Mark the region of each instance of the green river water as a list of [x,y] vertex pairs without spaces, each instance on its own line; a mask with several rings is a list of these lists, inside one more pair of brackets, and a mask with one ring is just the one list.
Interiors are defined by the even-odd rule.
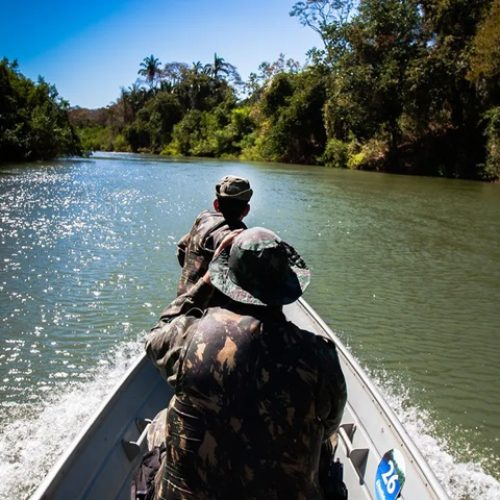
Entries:
[[382,390],[452,498],[500,498],[500,185],[445,179],[423,178],[334,170],[316,167],[213,161],[169,161],[150,156],[98,154],[89,159],[73,159],[44,163],[3,166],[0,174],[0,497],[27,497],[140,351],[145,332],[153,325],[163,306],[173,297],[179,272],[174,243],[188,230],[197,213],[212,204],[214,183],[225,174],[248,176],[255,191],[247,224],[270,227],[298,249],[312,270],[312,281],[305,298],[348,346]]

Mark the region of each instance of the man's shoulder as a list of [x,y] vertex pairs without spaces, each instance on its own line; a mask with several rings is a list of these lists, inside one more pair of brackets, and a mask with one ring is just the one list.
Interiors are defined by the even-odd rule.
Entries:
[[215,328],[220,324],[225,324],[229,323],[233,324],[238,332],[243,333],[250,331],[257,331],[262,329],[265,333],[268,329],[273,339],[281,343],[288,342],[313,354],[323,349],[331,349],[335,350],[335,343],[330,339],[320,335],[314,332],[302,329],[294,323],[289,321],[283,313],[274,311],[256,310],[255,309],[249,310],[244,306],[231,303],[227,303],[223,305],[215,305],[209,308],[204,317],[206,326],[210,328]]
[[205,210],[198,215],[195,221],[191,230],[191,234],[207,233],[213,227],[224,222],[224,219],[220,213],[213,211]]
[[325,336],[315,332],[303,329],[291,322],[288,322],[288,328],[294,343],[298,346],[299,350],[305,354],[309,355],[318,360],[325,359],[337,358],[336,344],[333,340]]
[[201,212],[200,212],[197,217],[195,221],[195,224],[200,223],[206,221],[219,221],[223,219],[222,213],[211,210],[205,210]]
[[[203,318],[203,322],[200,326],[201,329],[216,329],[220,327],[223,327],[221,331],[228,333],[227,325],[230,323],[233,325],[239,325],[243,317],[243,316],[229,307],[214,304],[206,310]],[[238,330],[242,329],[238,326],[236,326]]]

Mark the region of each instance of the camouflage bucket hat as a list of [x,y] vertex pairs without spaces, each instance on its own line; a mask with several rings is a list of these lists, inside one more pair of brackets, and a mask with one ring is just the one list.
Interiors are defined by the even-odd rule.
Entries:
[[210,263],[209,267],[212,284],[225,295],[236,301],[249,304],[262,305],[280,305],[292,303],[302,295],[310,281],[310,272],[303,260],[292,247],[282,240],[274,233],[266,228],[255,227],[241,232],[235,239],[231,247],[230,251],[226,250]]
[[216,185],[216,196],[220,198],[227,198],[240,200],[248,202],[250,199],[253,193],[248,180],[237,176],[224,176]]

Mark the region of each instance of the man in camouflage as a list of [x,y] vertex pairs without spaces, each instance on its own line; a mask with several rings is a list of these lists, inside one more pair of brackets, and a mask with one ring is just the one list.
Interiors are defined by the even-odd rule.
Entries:
[[198,215],[190,232],[181,238],[177,245],[177,256],[182,269],[181,276],[178,284],[177,295],[183,294],[204,275],[213,256],[215,250],[226,234],[234,229],[245,229],[246,227],[242,220],[248,213],[250,208],[248,203],[253,193],[248,180],[240,177],[232,176],[224,176],[216,186],[216,197],[213,203],[214,211],[204,211]]
[[[346,399],[346,387],[334,343],[311,332],[305,331],[287,321],[282,311],[282,305],[296,301],[309,283],[310,275],[304,262],[291,246],[267,229],[251,228],[235,236],[230,250],[220,251],[235,233],[226,238],[217,251],[207,273],[185,294],[177,298],[163,313],[159,322],[149,335],[146,347],[149,356],[175,389],[166,417],[166,456],[161,471],[161,481],[155,497],[170,500],[183,499],[212,500],[247,499],[320,500],[323,496],[318,477],[321,445],[338,429]],[[204,309],[209,299],[212,307]]]

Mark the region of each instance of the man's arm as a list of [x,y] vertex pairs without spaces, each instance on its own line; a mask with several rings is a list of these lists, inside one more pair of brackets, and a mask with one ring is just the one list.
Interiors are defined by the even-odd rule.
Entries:
[[146,353],[153,363],[160,371],[162,375],[170,384],[175,386],[179,359],[183,349],[189,342],[196,328],[191,328],[201,317],[213,291],[208,279],[202,278],[188,292],[178,297],[168,306],[163,311],[158,322],[152,329],[146,338]]
[[186,233],[177,243],[177,250],[176,255],[179,263],[182,268],[184,265],[186,250],[188,245],[190,241],[190,233]]
[[332,341],[322,338],[317,338],[321,345],[320,350],[321,354],[320,361],[323,365],[323,373],[319,398],[319,402],[322,407],[323,421],[325,428],[325,439],[329,438],[338,428],[340,424],[347,399],[347,389],[345,379],[339,361],[335,345]]
[[[212,296],[214,289],[210,281],[210,273],[206,272],[189,291],[177,297],[162,313],[159,321],[149,334],[146,341],[146,351],[148,356],[166,379],[175,387],[179,359],[183,350],[189,343],[196,328],[196,324],[206,308]],[[217,248],[214,255],[216,257],[226,248],[230,246],[235,237],[242,231],[234,231],[226,236]]]
[[191,228],[189,232],[183,236],[177,243],[177,250],[176,255],[179,263],[181,267],[184,267],[185,257],[187,249],[190,243],[191,243],[192,235],[195,234],[200,223],[207,215],[208,211],[205,210],[198,215]]

